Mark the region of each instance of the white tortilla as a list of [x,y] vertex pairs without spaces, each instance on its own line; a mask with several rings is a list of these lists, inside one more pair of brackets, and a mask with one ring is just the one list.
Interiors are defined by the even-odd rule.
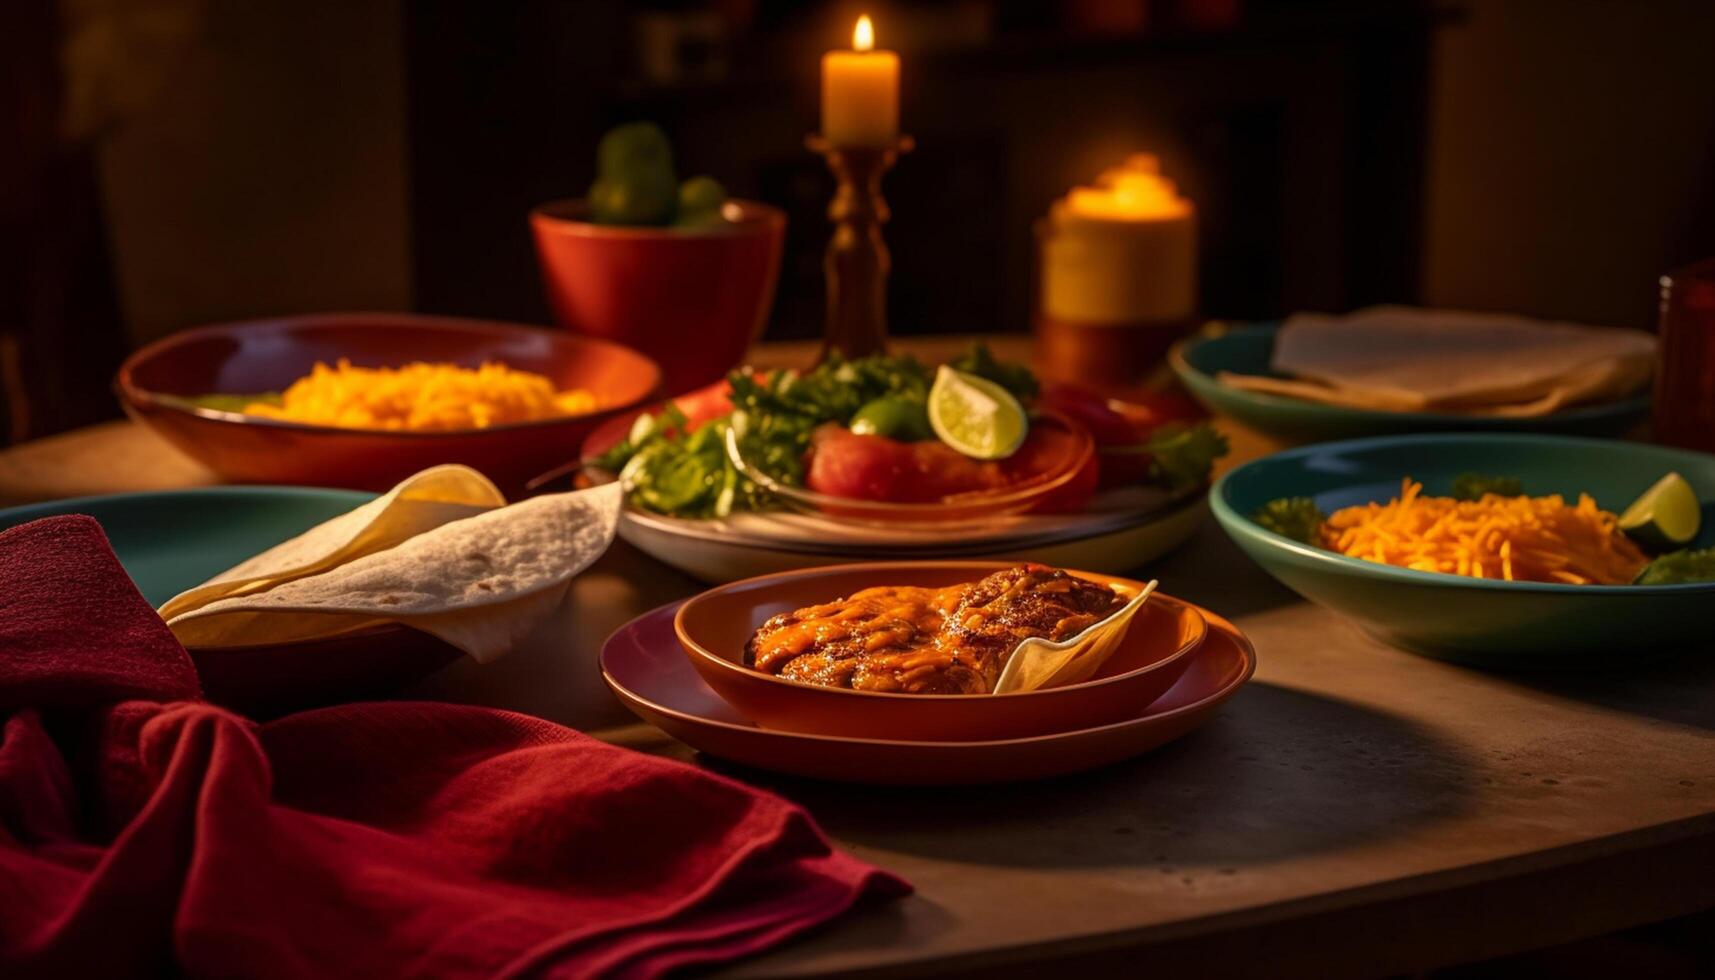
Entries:
[[388,550],[372,553],[320,573],[276,584],[263,591],[221,598],[170,619],[168,625],[185,646],[204,649],[290,642],[327,637],[382,623],[399,623],[437,636],[483,663],[496,658],[536,627],[560,602],[571,578],[605,552],[616,530],[623,495],[618,483],[582,491],[539,497],[432,528]]
[[1287,379],[1223,374],[1219,380],[1233,387],[1286,395],[1326,403],[1395,411],[1435,411],[1516,416],[1541,415],[1575,404],[1621,397],[1641,387],[1648,380],[1655,353],[1655,338],[1641,331],[1538,321],[1516,316],[1427,310],[1380,305],[1342,316],[1299,314],[1288,319],[1277,336],[1271,367]]
[[440,465],[415,474],[374,500],[319,525],[248,560],[171,599],[159,609],[161,616],[169,621],[222,598],[258,592],[283,583],[323,572],[361,557],[390,549],[428,530],[505,505],[505,498],[490,480],[475,470],[461,465]]

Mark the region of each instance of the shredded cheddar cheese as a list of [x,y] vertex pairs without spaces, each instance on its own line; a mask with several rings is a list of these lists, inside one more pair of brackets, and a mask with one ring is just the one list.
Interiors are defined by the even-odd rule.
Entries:
[[598,407],[594,394],[582,389],[559,391],[547,377],[489,362],[474,370],[443,363],[414,362],[399,368],[360,369],[341,358],[334,368],[318,362],[310,374],[296,381],[283,392],[280,405],[257,401],[246,406],[245,413],[291,421],[349,428],[432,431],[480,428],[590,413]]
[[1631,581],[1647,562],[1645,555],[1618,529],[1617,516],[1598,508],[1591,497],[1581,494],[1576,504],[1569,504],[1559,495],[1538,497],[1486,495],[1474,502],[1422,495],[1422,485],[1406,477],[1399,497],[1384,504],[1372,503],[1344,508],[1331,515],[1318,530],[1324,546],[1345,555],[1394,566],[1480,578],[1578,584],[1623,584]]

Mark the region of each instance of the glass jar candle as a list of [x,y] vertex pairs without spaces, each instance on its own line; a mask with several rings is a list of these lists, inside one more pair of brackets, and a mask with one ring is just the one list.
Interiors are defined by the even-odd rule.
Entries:
[[1659,329],[1659,354],[1653,401],[1653,431],[1659,442],[1705,451],[1715,451],[1715,257],[1664,275],[1661,279],[1661,299]]
[[1196,210],[1160,172],[1155,156],[1140,153],[1102,174],[1092,187],[1077,187],[1055,202],[1037,226],[1036,334],[1038,362],[1048,376],[1104,387],[1134,385],[1161,360],[1168,347],[1194,324],[1196,283]]

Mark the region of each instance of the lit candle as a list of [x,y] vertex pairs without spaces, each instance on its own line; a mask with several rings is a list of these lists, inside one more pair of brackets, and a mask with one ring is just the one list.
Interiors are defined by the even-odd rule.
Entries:
[[1153,155],[1137,154],[1101,175],[1093,186],[1075,188],[1055,203],[1039,227],[1040,305],[1036,322],[1040,357],[1049,375],[1117,386],[1137,382],[1193,320],[1196,307],[1196,209],[1161,172]]
[[852,51],[833,51],[825,54],[822,61],[822,136],[836,146],[884,146],[892,144],[898,136],[898,104],[899,58],[895,52],[874,49],[874,31],[869,16],[860,16],[854,30]]

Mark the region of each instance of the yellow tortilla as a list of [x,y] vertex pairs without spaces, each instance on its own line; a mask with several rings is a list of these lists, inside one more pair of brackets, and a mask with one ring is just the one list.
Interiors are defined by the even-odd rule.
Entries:
[[1114,591],[1127,598],[1127,604],[1108,617],[1076,636],[1059,643],[1035,637],[1021,641],[1009,658],[992,692],[996,694],[1030,691],[1079,683],[1089,679],[1119,648],[1135,615],[1159,585],[1152,579],[1139,593],[1127,596],[1127,588],[1109,584]]
[[381,497],[304,532],[169,600],[158,612],[169,621],[223,598],[267,590],[279,584],[323,572],[347,562],[394,547],[430,529],[504,505],[505,498],[490,480],[475,470],[458,464],[431,468],[406,479]]
[[1655,338],[1641,331],[1538,321],[1509,315],[1449,312],[1382,305],[1343,316],[1301,314],[1287,319],[1276,340],[1271,367],[1285,377],[1260,377],[1223,373],[1218,380],[1232,387],[1360,408],[1396,411],[1458,412],[1512,416],[1542,415],[1576,404],[1623,397],[1647,383],[1655,352]]
[[571,579],[607,550],[616,529],[623,495],[618,483],[582,491],[539,497],[437,526],[388,549],[370,553],[327,570],[271,585],[267,589],[219,598],[169,619],[168,625],[184,645],[201,649],[283,643],[328,637],[384,623],[397,623],[434,634],[483,663],[496,658],[533,629],[559,604]]

